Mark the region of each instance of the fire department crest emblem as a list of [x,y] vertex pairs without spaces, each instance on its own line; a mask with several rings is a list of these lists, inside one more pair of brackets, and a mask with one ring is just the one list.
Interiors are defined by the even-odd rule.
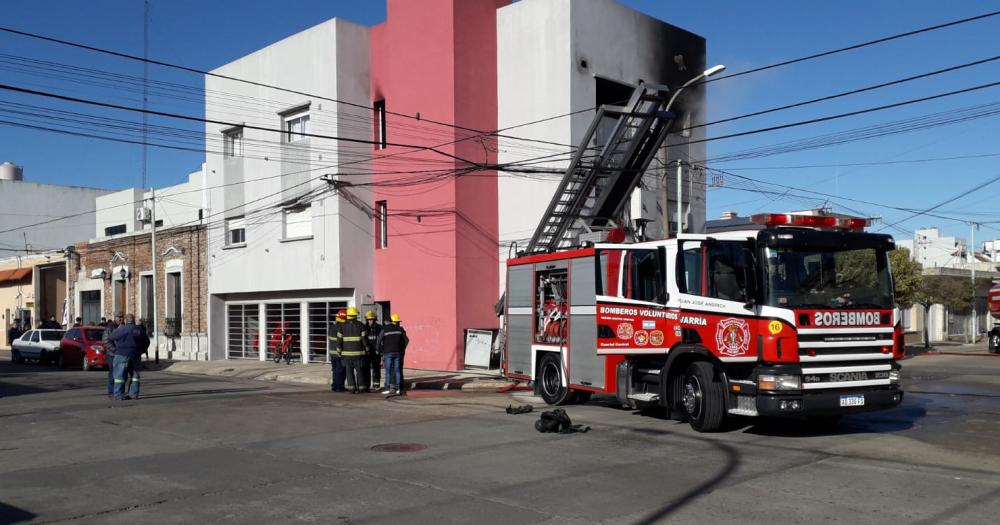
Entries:
[[637,330],[634,335],[634,339],[635,343],[639,346],[646,346],[649,340],[649,336],[647,330]]
[[628,323],[620,323],[617,328],[616,332],[618,337],[623,340],[628,340],[632,339],[634,331],[632,325]]
[[662,331],[658,330],[653,330],[655,331],[650,332],[650,341],[651,345],[656,346],[661,346],[664,341],[664,335]]
[[717,326],[716,335],[716,342],[718,350],[723,355],[732,357],[746,354],[748,350],[750,341],[750,334],[748,324],[744,319],[729,318],[719,322]]

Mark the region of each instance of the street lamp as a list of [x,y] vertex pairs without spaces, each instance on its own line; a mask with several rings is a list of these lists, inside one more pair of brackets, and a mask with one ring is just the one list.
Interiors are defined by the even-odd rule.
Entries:
[[121,278],[122,281],[126,280],[127,276],[127,272],[125,268],[121,268],[119,274]]
[[[700,74],[692,78],[685,83],[673,93],[666,106],[665,111],[669,112],[673,104],[682,91],[693,84],[724,70],[727,66],[720,64],[707,69]],[[681,162],[678,158],[677,169],[677,194],[676,198],[677,204],[677,209],[676,213],[678,234],[682,232],[683,228],[682,183],[682,167]],[[667,176],[665,171],[664,176],[664,185],[661,197],[662,198],[661,205],[663,216],[663,229],[666,238],[669,232],[668,197],[667,199],[666,183]]]

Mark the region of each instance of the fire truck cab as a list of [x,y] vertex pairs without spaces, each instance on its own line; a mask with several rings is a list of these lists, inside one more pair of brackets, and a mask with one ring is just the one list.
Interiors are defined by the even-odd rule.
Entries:
[[678,238],[640,243],[598,243],[572,249],[525,255],[508,260],[503,373],[508,377],[534,382],[536,393],[552,405],[586,401],[593,393],[614,395],[623,406],[634,408],[661,406],[702,433],[720,430],[730,416],[774,416],[834,420],[844,414],[895,407],[902,401],[899,360],[904,354],[899,312],[895,309],[888,254],[895,246],[891,236],[863,232],[868,220],[835,216],[768,214],[754,216],[750,227],[707,234],[682,234]]

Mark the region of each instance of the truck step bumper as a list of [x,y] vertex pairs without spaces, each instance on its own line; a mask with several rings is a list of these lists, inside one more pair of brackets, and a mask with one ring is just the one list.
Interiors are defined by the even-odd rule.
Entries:
[[[774,417],[819,416],[843,415],[892,408],[900,404],[903,398],[903,392],[897,388],[869,390],[832,389],[831,391],[787,393],[757,396],[757,410],[759,415]],[[841,399],[845,396],[864,396],[864,405],[841,406]]]

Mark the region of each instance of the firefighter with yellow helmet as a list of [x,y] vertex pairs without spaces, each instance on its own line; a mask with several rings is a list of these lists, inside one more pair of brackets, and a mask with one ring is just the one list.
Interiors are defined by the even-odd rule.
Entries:
[[403,358],[405,350],[409,342],[406,332],[400,324],[401,319],[398,314],[393,313],[390,317],[391,322],[383,327],[377,343],[377,347],[382,355],[385,365],[385,379],[384,388],[381,393],[390,394],[405,395],[403,372]]
[[374,311],[370,310],[365,313],[365,327],[367,331],[365,339],[366,361],[365,366],[366,378],[370,372],[371,380],[369,390],[373,392],[377,391],[381,382],[381,356],[378,351],[377,345],[377,341],[381,332],[381,327],[377,321],[376,315]]
[[351,392],[356,394],[363,391],[368,392],[368,379],[364,372],[366,327],[358,319],[358,309],[352,306],[346,310],[346,322],[342,324],[337,335],[341,357],[346,371],[347,388]]
[[337,312],[334,323],[328,323],[329,358],[332,373],[331,390],[334,392],[346,392],[345,386],[346,372],[343,365],[341,353],[341,345],[339,336],[341,328],[346,321],[346,310],[341,309]]

